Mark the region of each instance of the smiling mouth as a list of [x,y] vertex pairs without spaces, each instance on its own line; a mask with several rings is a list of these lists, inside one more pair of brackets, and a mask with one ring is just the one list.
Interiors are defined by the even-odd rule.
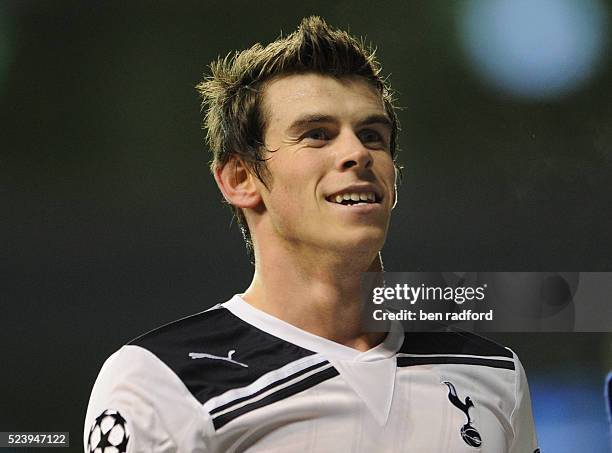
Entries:
[[333,195],[326,197],[327,201],[332,203],[339,204],[347,206],[369,204],[377,204],[381,202],[381,198],[375,192],[369,191],[367,192],[349,192]]

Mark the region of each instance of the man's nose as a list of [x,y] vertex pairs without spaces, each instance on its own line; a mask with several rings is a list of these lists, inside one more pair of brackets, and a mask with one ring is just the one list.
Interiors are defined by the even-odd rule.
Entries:
[[346,170],[351,168],[360,169],[369,169],[373,163],[371,152],[353,132],[345,134],[339,142],[340,149],[338,163],[339,170]]

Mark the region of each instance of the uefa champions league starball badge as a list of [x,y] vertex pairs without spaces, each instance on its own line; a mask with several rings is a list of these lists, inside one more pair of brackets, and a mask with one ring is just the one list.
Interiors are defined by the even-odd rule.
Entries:
[[88,439],[88,453],[126,453],[129,440],[129,435],[126,421],[117,410],[107,409],[96,418],[91,427]]
[[480,447],[482,444],[482,440],[478,431],[472,426],[472,422],[469,413],[469,409],[474,406],[474,404],[469,396],[465,398],[465,402],[460,401],[454,386],[451,382],[445,381],[443,383],[447,385],[449,390],[448,397],[449,401],[466,415],[467,419],[467,423],[462,426],[460,430],[461,436],[465,443],[472,447]]

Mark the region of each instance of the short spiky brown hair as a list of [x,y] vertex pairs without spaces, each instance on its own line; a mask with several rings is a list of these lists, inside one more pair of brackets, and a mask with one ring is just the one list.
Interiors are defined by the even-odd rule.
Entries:
[[[346,32],[332,28],[320,17],[313,16],[303,19],[296,31],[286,37],[281,37],[266,46],[257,44],[246,50],[228,54],[225,58],[219,58],[210,65],[211,74],[195,87],[202,96],[202,108],[205,113],[203,125],[207,132],[207,144],[212,152],[211,171],[226,164],[232,155],[239,156],[252,171],[265,183],[266,176],[264,136],[266,127],[266,119],[262,106],[265,86],[271,79],[286,75],[308,73],[315,73],[338,78],[356,76],[361,77],[379,92],[392,125],[390,148],[393,158],[397,150],[397,133],[399,127],[391,90],[381,73],[380,65],[375,56],[375,51],[362,40],[357,40]],[[241,210],[232,206],[246,244],[249,255],[253,261],[253,245],[247,223]]]

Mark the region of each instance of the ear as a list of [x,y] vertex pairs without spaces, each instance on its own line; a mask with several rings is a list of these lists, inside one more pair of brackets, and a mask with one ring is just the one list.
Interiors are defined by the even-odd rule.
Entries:
[[256,176],[251,172],[242,159],[236,156],[232,156],[228,162],[222,166],[216,168],[214,174],[215,180],[225,199],[228,203],[239,208],[254,208],[261,203],[262,198],[255,180]]

